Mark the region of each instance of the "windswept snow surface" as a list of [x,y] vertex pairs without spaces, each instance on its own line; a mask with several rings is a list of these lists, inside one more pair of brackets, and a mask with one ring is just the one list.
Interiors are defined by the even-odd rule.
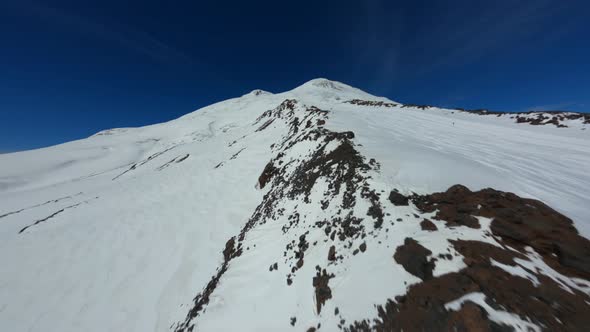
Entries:
[[[583,122],[566,128],[520,124],[505,116],[486,116],[436,108],[405,107],[338,82],[317,78],[289,92],[274,95],[260,90],[201,109],[173,121],[145,127],[108,130],[88,138],[38,150],[0,155],[0,331],[168,331],[184,320],[196,294],[202,291],[224,259],[222,252],[229,238],[238,235],[270,188],[258,188],[258,178],[276,152],[270,144],[279,144],[289,129],[287,124],[271,121],[263,131],[253,125],[259,116],[291,98],[302,107],[316,107],[330,112],[324,127],[334,132],[353,131],[355,147],[365,158],[374,158],[381,166],[367,181],[376,190],[397,188],[402,194],[428,194],[460,183],[474,190],[489,187],[540,200],[573,220],[582,235],[590,237],[590,173],[590,131]],[[368,254],[352,256],[337,268],[341,271],[330,282],[333,296],[318,313],[312,280],[293,277],[296,287],[285,287],[289,266],[282,264],[285,244],[299,239],[299,234],[280,231],[285,222],[266,223],[253,228],[243,241],[254,244],[233,262],[210,299],[205,314],[198,317],[195,330],[303,330],[323,322],[322,330],[334,330],[340,319],[334,312],[336,307],[347,315],[348,322],[374,316],[374,306],[405,292],[407,285],[421,281],[391,260],[396,247],[411,235],[435,254],[447,249],[446,239],[472,235],[454,230],[439,239],[420,233],[418,224],[398,224],[388,236],[383,232],[370,239]],[[324,211],[299,199],[284,203],[286,211],[296,210],[309,220],[333,213],[332,207]],[[298,275],[315,274],[316,264],[326,268],[326,251],[309,250]],[[295,144],[286,160],[299,160],[314,148],[313,142]],[[463,268],[460,258],[437,266],[434,276]],[[346,102],[354,99],[378,101],[394,104],[390,107],[360,106]],[[396,209],[388,219],[394,220],[416,212],[411,206]],[[492,318],[508,317],[522,323],[522,319],[498,310]],[[354,213],[365,213],[369,205],[359,201]],[[279,273],[268,272],[272,263],[279,262]],[[322,193],[316,188],[310,194],[312,203]],[[354,286],[368,278],[372,280],[361,289]],[[385,293],[378,284],[390,284]],[[288,318],[297,317],[293,327]],[[314,242],[312,232],[306,242]]]

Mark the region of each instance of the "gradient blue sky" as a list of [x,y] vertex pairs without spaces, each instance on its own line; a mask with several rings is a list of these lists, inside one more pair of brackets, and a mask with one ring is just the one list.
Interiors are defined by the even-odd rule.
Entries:
[[105,128],[145,125],[169,120],[216,101],[238,96],[256,88],[277,92],[288,90],[312,78],[324,77],[340,81],[400,102],[470,108],[487,108],[500,111],[521,111],[547,109],[590,111],[590,1],[305,1],[60,1],[4,0],[0,5],[0,152],[37,148],[85,137]]

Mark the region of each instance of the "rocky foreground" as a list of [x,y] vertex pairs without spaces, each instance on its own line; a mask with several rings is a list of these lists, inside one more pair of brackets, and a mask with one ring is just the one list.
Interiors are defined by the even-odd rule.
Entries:
[[[388,299],[376,307],[375,317],[351,321],[335,304],[329,313],[337,317],[337,328],[347,331],[435,331],[564,330],[581,331],[590,325],[590,241],[579,235],[571,220],[539,201],[488,188],[475,192],[460,184],[450,187],[446,192],[404,196],[395,188],[388,193],[371,183],[371,174],[380,172],[380,162],[363,156],[355,149],[354,132],[334,132],[323,127],[329,119],[329,112],[301,105],[295,100],[286,100],[276,108],[262,114],[254,124],[258,131],[264,130],[275,121],[283,121],[288,129],[282,140],[270,146],[276,154],[267,164],[258,180],[259,189],[269,188],[253,215],[238,234],[228,240],[223,251],[224,260],[207,286],[196,296],[194,305],[184,322],[176,326],[176,331],[192,331],[200,315],[206,314],[207,305],[226,272],[239,262],[243,252],[260,244],[248,234],[259,225],[279,222],[286,239],[283,252],[268,253],[278,260],[269,266],[267,274],[284,274],[286,286],[291,287],[310,253],[323,256],[296,281],[313,285],[313,306],[318,316],[339,290],[331,289],[332,281],[349,272],[345,267],[351,259],[369,254],[375,247],[392,248],[386,263],[401,266],[408,273],[417,278],[404,295]],[[438,237],[440,242],[431,251],[412,236],[390,240],[387,234],[406,228],[420,229],[420,238]],[[324,213],[305,216],[298,208],[298,204],[312,205]],[[457,268],[453,272],[437,273],[437,265],[447,265],[452,261]],[[362,290],[372,277],[368,270],[364,281],[349,286]],[[384,290],[401,281],[394,279],[378,286]],[[403,217],[394,219],[391,214],[398,209],[408,212]],[[321,330],[323,324],[319,323],[302,329],[309,331]],[[300,144],[312,148],[304,155],[298,154]],[[290,317],[291,326],[297,326],[297,316]],[[388,107],[378,101],[375,105],[357,102],[356,104]],[[357,209],[362,202],[365,209]]]

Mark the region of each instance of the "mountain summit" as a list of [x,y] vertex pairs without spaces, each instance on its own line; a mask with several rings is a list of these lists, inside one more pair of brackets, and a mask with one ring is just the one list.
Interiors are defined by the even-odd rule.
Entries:
[[386,98],[374,96],[366,92],[343,83],[322,78],[316,78],[318,79],[313,79],[290,91],[290,93],[301,98],[310,97],[326,101],[336,101],[334,102],[358,99],[375,100],[392,103],[392,101]]
[[335,81],[316,78],[292,90],[275,94],[259,90],[202,108],[173,121],[145,127],[109,129],[85,139],[38,150],[0,155],[0,262],[3,268],[0,286],[0,329],[4,331],[290,331],[499,331],[583,330],[590,325],[590,198],[587,193],[590,182],[589,116],[580,113],[548,112],[508,114],[479,110],[457,110],[399,103]]

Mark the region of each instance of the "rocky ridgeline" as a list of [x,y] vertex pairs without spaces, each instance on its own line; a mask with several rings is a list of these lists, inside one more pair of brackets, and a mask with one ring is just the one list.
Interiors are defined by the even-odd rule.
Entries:
[[550,124],[554,125],[558,127],[566,127],[568,126],[562,123],[567,120],[581,120],[585,124],[590,124],[590,114],[567,112],[562,112],[557,111],[553,112],[541,112],[521,113],[516,116],[516,123],[527,123],[533,125],[546,125]]
[[[514,194],[489,189],[473,192],[458,184],[445,192],[426,195],[404,195],[400,191],[376,180],[381,166],[376,160],[367,158],[356,149],[354,132],[336,132],[325,128],[330,112],[288,98],[274,109],[263,112],[252,125],[252,135],[271,129],[284,128],[284,137],[270,145],[273,155],[262,171],[256,186],[265,192],[262,200],[240,232],[228,240],[222,252],[223,261],[207,285],[197,294],[185,320],[174,327],[176,331],[197,331],[199,317],[205,314],[209,299],[233,264],[238,264],[244,252],[257,245],[258,238],[249,236],[252,229],[271,223],[281,224],[279,239],[283,245],[282,252],[264,252],[275,262],[261,268],[284,279],[284,287],[295,287],[301,282],[313,285],[309,305],[321,323],[305,327],[295,316],[285,317],[285,329],[292,327],[309,331],[338,329],[348,331],[417,331],[444,330],[455,331],[542,330],[583,330],[590,322],[590,242],[579,235],[570,220],[539,201],[521,198]],[[390,253],[384,258],[413,276],[404,293],[391,298],[377,307],[374,316],[361,320],[347,321],[347,313],[332,305],[334,315],[339,318],[336,326],[323,325],[326,308],[334,298],[336,290],[330,285],[333,279],[352,272],[349,262],[356,255],[372,255],[371,246]],[[385,294],[400,280],[389,280],[390,284],[379,285]],[[313,268],[304,269],[310,258],[319,254],[323,260],[313,260]],[[385,106],[356,100],[348,103],[365,106]],[[436,245],[426,240],[430,236],[445,239]],[[443,273],[439,266],[455,266]],[[407,236],[388,236],[408,231]]]
[[389,103],[381,101],[370,101],[357,99],[353,99],[353,100],[346,101],[346,103],[362,106],[384,107],[392,107],[399,106],[398,104],[394,103]]
[[[547,111],[514,113],[493,111],[485,109],[471,109],[455,108],[456,111],[479,115],[494,116],[499,117],[504,116],[508,116],[512,119],[514,119],[516,123],[520,123],[534,125],[554,125],[559,128],[564,128],[569,127],[564,122],[578,120],[585,124],[590,124],[590,114],[586,113],[571,112],[565,111]],[[359,106],[384,107],[388,108],[399,107],[400,109],[407,108],[411,108],[425,110],[433,108],[435,106],[428,105],[406,104],[387,103],[382,101],[368,100],[353,99],[345,102],[346,103]]]
[[[383,214],[379,196],[367,181],[370,177],[369,172],[378,169],[379,165],[373,160],[365,160],[354,147],[352,132],[335,132],[324,128],[329,113],[312,106],[308,107],[293,100],[286,100],[276,108],[265,112],[253,123],[255,133],[266,130],[276,121],[280,121],[288,129],[282,140],[271,145],[275,155],[262,171],[257,186],[261,189],[268,189],[261,202],[240,233],[227,242],[224,252],[224,262],[204,290],[196,296],[194,305],[184,322],[176,326],[177,331],[192,331],[193,322],[204,310],[212,293],[229,266],[230,261],[242,255],[245,247],[252,246],[247,237],[249,231],[255,227],[288,216],[288,222],[281,228],[285,237],[294,239],[285,243],[284,250],[276,259],[283,260],[281,270],[285,272],[285,287],[294,284],[295,276],[305,263],[306,250],[337,241],[343,249],[336,254],[334,247],[326,250],[327,264],[367,250],[363,239],[383,222]],[[330,280],[334,275],[324,267],[316,266],[314,274],[308,280],[314,285],[317,313],[321,312],[323,303],[331,298]],[[294,201],[303,204],[312,204],[319,212],[313,216],[303,215],[298,210],[298,205],[286,210],[286,203]],[[370,207],[370,216],[357,217],[353,210],[358,200],[364,200]],[[312,189],[327,183],[321,200],[310,198]],[[311,244],[308,239],[311,232],[315,235],[321,234],[322,242],[316,238]],[[269,272],[278,270],[278,262],[268,267]],[[300,154],[301,147],[305,147],[306,154]]]
[[514,119],[516,123],[524,123],[532,125],[554,125],[559,128],[567,128],[568,126],[563,123],[567,121],[578,120],[585,124],[590,124],[590,114],[564,111],[549,111],[529,112],[513,113],[492,111],[485,109],[465,110],[467,109],[457,108],[456,110],[473,114],[481,115],[508,116],[512,119]]

